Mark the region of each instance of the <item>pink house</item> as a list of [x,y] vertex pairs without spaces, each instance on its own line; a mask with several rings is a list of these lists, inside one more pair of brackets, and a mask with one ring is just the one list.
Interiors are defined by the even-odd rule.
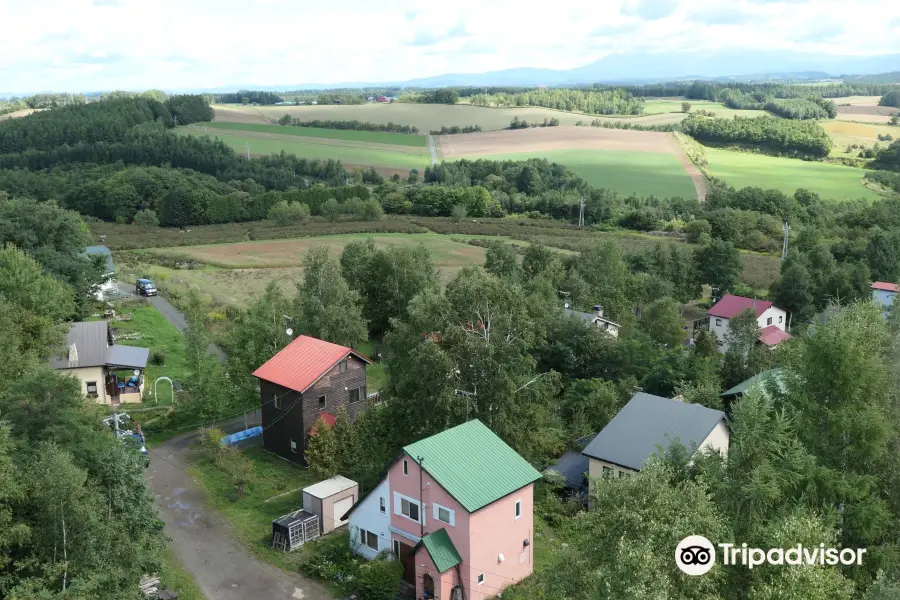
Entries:
[[541,476],[532,466],[479,421],[474,420],[407,446],[387,467],[384,479],[358,502],[343,519],[349,519],[352,549],[370,559],[384,552],[403,562],[403,579],[410,587],[415,586],[416,599],[479,600],[495,596],[506,587],[530,575],[533,569],[533,483]]

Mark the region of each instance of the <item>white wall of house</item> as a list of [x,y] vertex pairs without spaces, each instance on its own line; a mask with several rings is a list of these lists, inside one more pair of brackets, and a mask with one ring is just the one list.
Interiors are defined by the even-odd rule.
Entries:
[[104,404],[108,402],[105,386],[105,371],[104,367],[99,366],[95,367],[77,368],[60,370],[61,374],[72,376],[79,380],[81,387],[81,391],[85,396],[89,396],[87,385],[90,383],[96,383],[96,396],[90,394],[91,399],[100,404]]
[[710,433],[698,447],[698,450],[704,450],[715,451],[727,456],[730,442],[730,433],[724,421],[721,421]]
[[[783,331],[787,331],[787,312],[772,305],[757,318],[757,324],[760,330],[773,324]],[[727,351],[728,347],[726,337],[730,320],[726,318],[721,317],[709,316],[709,331],[715,333],[718,345],[719,351],[723,353]]]
[[[350,516],[349,523],[349,531],[351,540],[354,544],[354,550],[362,556],[368,559],[375,558],[378,553],[385,551],[391,552],[391,535],[389,530],[391,505],[389,483],[388,478],[386,478],[357,506]],[[374,550],[360,543],[359,529],[375,533],[378,537],[378,549]],[[380,510],[384,505],[384,513]]]
[[728,330],[729,319],[721,317],[710,316],[709,327],[709,331],[715,334],[719,350],[724,353],[727,349],[727,342],[724,340]]
[[113,274],[108,274],[108,278],[99,286],[94,294],[95,300],[102,301],[109,297],[114,297],[118,292],[117,284]]
[[883,307],[888,308],[893,306],[894,299],[897,294],[896,292],[875,289],[873,292],[873,300],[879,303]]

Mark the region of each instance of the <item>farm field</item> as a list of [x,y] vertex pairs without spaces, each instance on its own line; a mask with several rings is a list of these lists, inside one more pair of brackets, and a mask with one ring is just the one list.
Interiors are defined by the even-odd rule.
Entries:
[[[820,123],[836,144],[831,153],[842,155],[848,145],[857,144],[872,146],[878,141],[878,135],[890,135],[894,138],[900,138],[900,127],[835,120]],[[890,142],[882,142],[883,146]]]
[[241,123],[215,122],[213,123],[196,123],[195,127],[209,127],[219,130],[249,131],[281,135],[342,140],[417,147],[427,147],[427,137],[423,135],[415,135],[385,132],[378,132],[302,127]]
[[182,134],[195,135],[210,135],[218,138],[239,153],[245,153],[249,144],[249,150],[252,155],[261,155],[277,153],[284,151],[305,159],[337,159],[348,165],[383,167],[406,171],[416,168],[421,170],[431,162],[427,147],[418,147],[330,138],[307,137],[295,135],[285,135],[252,131],[235,131],[208,126],[191,125],[177,130]]
[[559,119],[561,125],[573,125],[578,121],[588,122],[596,118],[645,124],[658,124],[680,122],[685,114],[661,114],[638,117],[600,117],[536,107],[489,108],[463,104],[451,105],[394,103],[389,104],[291,106],[260,106],[214,105],[216,122],[232,122],[256,124],[268,124],[286,114],[299,119],[358,120],[385,124],[389,122],[417,127],[423,134],[448,126],[478,125],[485,131],[505,129],[514,117],[531,122],[554,118]]
[[736,116],[745,117],[774,116],[766,111],[756,110],[744,110],[732,109],[720,103],[702,100],[689,100],[681,98],[645,98],[644,115],[652,115],[674,113],[686,116],[682,111],[681,103],[686,101],[691,104],[691,111],[694,112],[700,109],[714,112],[715,118],[732,118]]
[[778,189],[791,195],[797,188],[806,188],[819,194],[824,198],[839,200],[864,198],[871,200],[880,198],[879,194],[863,186],[861,181],[866,172],[864,169],[820,162],[803,161],[798,159],[775,157],[757,154],[738,152],[706,147],[705,152],[711,174],[724,180],[734,187],[755,186]]
[[27,116],[37,111],[34,109],[23,109],[16,111],[0,115],[0,121],[6,120],[8,119]]
[[583,177],[594,186],[608,188],[624,194],[689,197],[704,193],[705,185],[702,175],[686,156],[672,135],[668,133],[610,129],[589,127],[555,127],[447,136],[439,136],[438,141],[439,155],[446,160],[465,158],[485,158],[493,160],[525,160],[531,158],[542,158],[562,164]]

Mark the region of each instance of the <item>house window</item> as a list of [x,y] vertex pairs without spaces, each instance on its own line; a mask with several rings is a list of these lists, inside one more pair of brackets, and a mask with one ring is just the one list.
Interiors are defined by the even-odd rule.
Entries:
[[773,321],[772,317],[768,317],[770,318],[767,318],[767,326],[770,325],[772,325]]
[[97,382],[86,382],[87,395],[93,397],[97,397],[98,393]]
[[433,502],[433,517],[437,520],[451,526],[455,526],[455,511],[449,508]]
[[779,324],[782,323],[783,323],[783,317],[784,316],[780,315],[778,320]]
[[290,441],[290,449],[292,453],[296,453],[297,452],[297,448],[296,441],[292,439]]
[[360,539],[360,543],[365,546],[373,550],[378,551],[378,536],[372,532],[363,529],[359,529]]
[[405,476],[408,475],[408,462],[405,458],[403,461],[403,473]]
[[718,318],[715,321],[715,323],[716,327],[720,327],[722,324],[722,319]]
[[477,576],[477,583],[478,585],[482,585],[484,583],[485,579],[485,577],[483,573],[482,573]]
[[392,552],[395,558],[399,558],[400,552],[400,544],[398,540],[393,540],[392,543]]
[[602,472],[603,476],[607,478],[617,477],[617,474],[616,470],[610,467],[608,467],[604,466]]
[[346,359],[339,362],[339,373],[343,373],[347,372],[348,368],[348,362]]
[[401,513],[408,518],[414,521],[419,522],[419,506],[416,504],[404,498],[405,499],[401,499]]
[[272,401],[274,408],[279,409],[281,408],[281,400],[279,395],[273,393],[273,397]]
[[324,410],[326,407],[326,395],[319,396],[318,403],[319,410]]
[[380,497],[380,511],[382,514],[386,513],[386,501],[384,497]]
[[439,507],[437,508],[438,514],[438,519],[443,522],[448,523],[450,522],[450,512],[447,508]]
[[359,402],[360,398],[360,388],[354,389],[349,389],[349,403],[351,404]]
[[521,501],[516,501],[515,504],[515,519],[519,519],[520,518],[522,514],[521,505]]

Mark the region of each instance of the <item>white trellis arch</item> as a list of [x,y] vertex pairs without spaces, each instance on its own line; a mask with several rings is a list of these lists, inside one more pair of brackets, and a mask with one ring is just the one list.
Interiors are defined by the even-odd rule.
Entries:
[[154,395],[156,403],[158,403],[157,385],[160,380],[164,380],[169,382],[172,396],[172,404],[175,405],[174,394],[174,386],[172,381],[169,377],[163,376],[157,378],[154,382]]

